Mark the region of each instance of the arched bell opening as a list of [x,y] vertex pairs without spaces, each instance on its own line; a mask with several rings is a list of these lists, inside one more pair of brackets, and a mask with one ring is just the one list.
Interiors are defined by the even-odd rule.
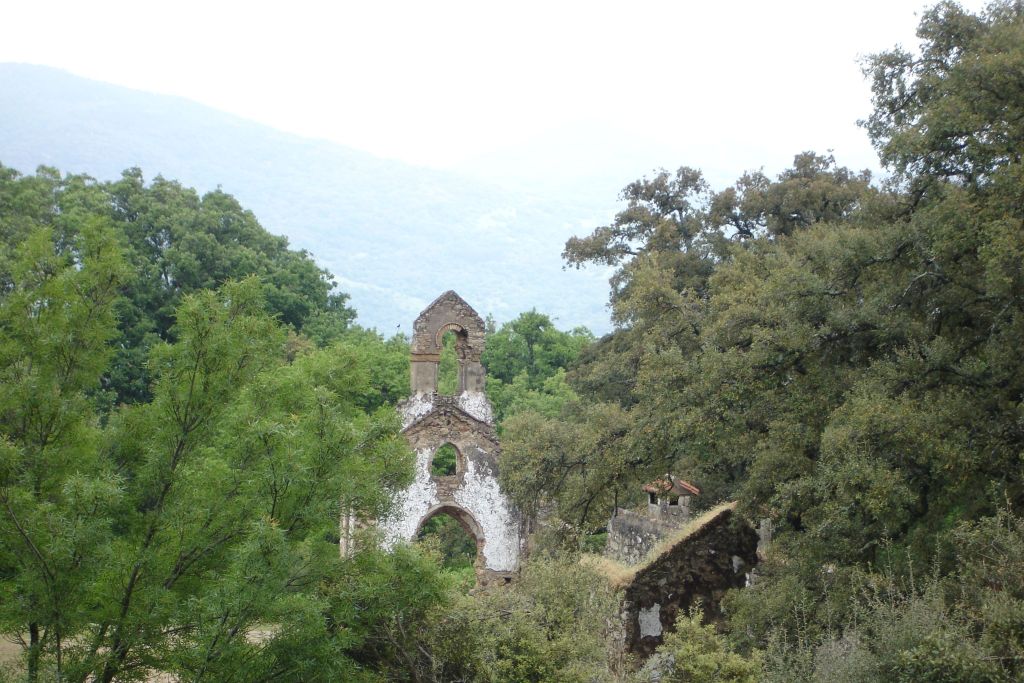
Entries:
[[[438,393],[438,373],[446,333],[452,332],[446,357],[454,356],[455,375],[457,379],[453,388],[450,380],[442,381],[442,392],[458,394],[484,392],[486,375],[480,362],[481,355],[484,351],[486,327],[483,320],[457,293],[449,290],[441,295],[422,311],[413,324],[413,334],[411,342],[411,384],[412,394],[421,397]],[[446,367],[453,364],[450,360],[446,360]]]
[[435,337],[435,342],[439,350],[436,392],[441,395],[459,395],[465,390],[465,364],[468,348],[468,334],[463,327],[455,323],[447,323],[439,328]]

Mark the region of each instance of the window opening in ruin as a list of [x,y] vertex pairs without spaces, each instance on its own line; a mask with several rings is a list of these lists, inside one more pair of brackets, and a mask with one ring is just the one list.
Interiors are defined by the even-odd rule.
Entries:
[[453,476],[457,473],[458,454],[456,448],[451,444],[444,444],[436,450],[431,462],[431,475],[436,477]]
[[658,499],[656,493],[652,493],[648,492],[649,498],[649,503],[653,505],[657,505],[658,503]]
[[677,495],[670,495],[668,504],[671,506],[678,506],[679,504],[679,496]]
[[437,390],[440,395],[454,395],[458,392],[459,376],[459,367],[457,353],[457,345],[458,339],[455,331],[449,330],[443,334],[438,373]]
[[474,565],[477,555],[477,544],[475,539],[463,526],[460,522],[448,513],[440,512],[425,522],[418,535],[417,540],[434,547],[440,554],[442,561],[442,569],[457,575],[458,584],[465,584],[466,589],[472,588],[476,581]]

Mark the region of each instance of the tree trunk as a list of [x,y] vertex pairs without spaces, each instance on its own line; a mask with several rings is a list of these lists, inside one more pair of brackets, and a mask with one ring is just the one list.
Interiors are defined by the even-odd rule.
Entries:
[[29,644],[27,668],[27,679],[30,683],[34,683],[38,680],[40,653],[40,631],[38,623],[31,623],[29,626]]

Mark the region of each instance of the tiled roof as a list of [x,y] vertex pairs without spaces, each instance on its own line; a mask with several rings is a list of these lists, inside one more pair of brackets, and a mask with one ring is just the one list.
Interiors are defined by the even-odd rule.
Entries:
[[662,495],[668,494],[681,495],[700,495],[700,489],[692,484],[681,479],[677,478],[670,474],[665,474],[664,476],[644,485],[643,490],[648,493],[652,493]]

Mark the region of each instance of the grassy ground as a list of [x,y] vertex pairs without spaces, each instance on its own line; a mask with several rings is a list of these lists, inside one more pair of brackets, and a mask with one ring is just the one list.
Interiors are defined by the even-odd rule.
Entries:
[[[2,672],[17,673],[24,677],[24,671],[19,660],[23,651],[20,646],[0,637],[0,680],[3,679]],[[272,626],[256,628],[246,634],[246,639],[253,643],[261,643],[268,639],[274,634],[275,628]],[[168,674],[153,672],[145,679],[145,683],[175,683],[178,679]]]
[[2,678],[4,672],[12,672],[16,670],[22,652],[20,646],[0,637],[0,678]]
[[21,653],[21,647],[5,639],[0,638],[0,665],[8,664],[17,660]]

